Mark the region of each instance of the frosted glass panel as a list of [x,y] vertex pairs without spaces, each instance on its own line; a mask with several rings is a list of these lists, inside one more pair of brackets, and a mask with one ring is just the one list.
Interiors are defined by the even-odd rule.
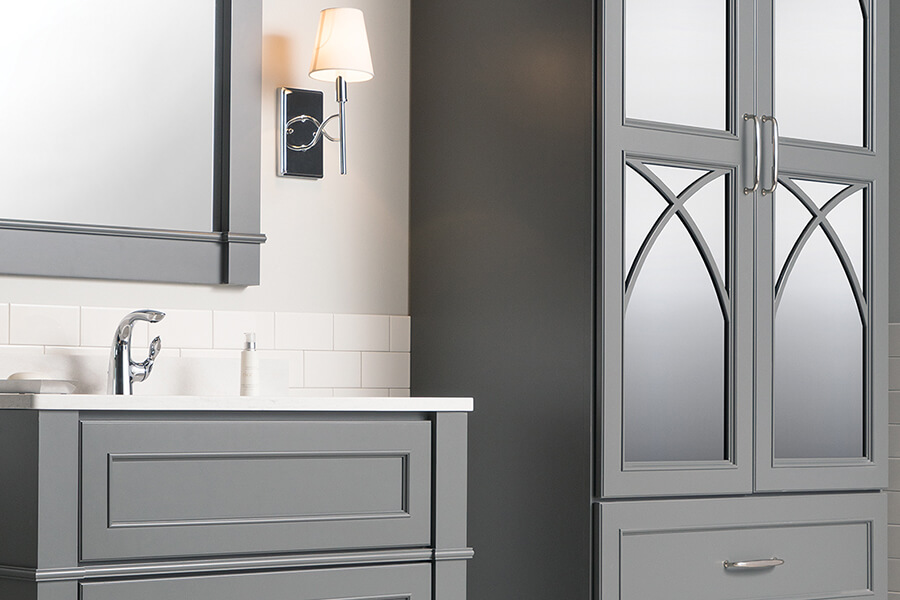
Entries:
[[865,214],[863,204],[864,194],[860,191],[845,199],[830,212],[828,219],[842,243],[850,259],[854,271],[861,282],[865,281],[864,272],[864,220]]
[[727,0],[626,0],[625,8],[625,117],[722,130],[727,129],[727,66],[728,54],[726,10]]
[[[728,383],[727,371],[728,325],[716,286],[695,239],[672,208],[669,217],[656,237],[652,237],[644,259],[626,291],[623,352],[623,419],[624,459],[628,462],[718,460],[726,459]],[[678,209],[696,225],[695,234],[706,243],[706,238],[725,240],[724,208],[711,208],[712,196],[718,196],[719,207],[725,206],[725,176],[719,176],[701,188],[711,196],[695,206],[706,215],[695,221],[690,208]],[[625,215],[649,204],[647,198],[661,194],[642,177],[633,173],[626,178]],[[708,172],[687,169],[695,180]],[[694,195],[685,206],[702,197]],[[653,166],[655,172],[664,176],[665,172]],[[670,187],[679,188],[678,182],[672,181]],[[713,236],[708,233],[713,229],[719,229]]]
[[859,0],[774,0],[775,58],[775,110],[782,136],[860,146],[864,143],[864,92],[865,78],[864,17]]
[[[776,458],[843,458],[864,456],[864,350],[865,328],[861,314],[866,312],[865,298],[855,296],[853,280],[861,282],[864,265],[863,243],[864,193],[860,190],[827,204],[822,202],[824,185],[806,181],[793,181],[801,190],[792,200],[788,190],[779,190],[775,205],[805,201],[808,207],[823,204],[829,213],[816,208],[807,213],[807,222],[814,218],[812,213],[821,218],[806,240],[796,247],[795,224],[786,231],[776,213],[775,233],[780,247],[792,246],[793,264],[787,258],[788,268],[775,294],[774,335],[774,429]],[[849,274],[840,257],[851,266]],[[825,234],[829,229],[834,242]],[[839,191],[846,186],[834,186]]]

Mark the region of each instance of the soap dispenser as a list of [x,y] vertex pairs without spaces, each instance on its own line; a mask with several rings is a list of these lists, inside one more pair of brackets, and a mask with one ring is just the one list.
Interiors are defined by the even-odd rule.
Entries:
[[241,353],[241,373],[240,396],[255,396],[259,395],[259,358],[256,349],[256,334],[252,332],[245,334],[245,338],[244,347]]

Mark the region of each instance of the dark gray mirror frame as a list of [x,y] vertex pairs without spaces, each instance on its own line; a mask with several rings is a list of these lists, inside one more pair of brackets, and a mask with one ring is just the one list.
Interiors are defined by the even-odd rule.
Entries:
[[216,0],[216,82],[213,232],[205,232],[101,226],[35,221],[0,220],[0,274],[206,284],[255,285],[259,283],[260,245],[267,239],[260,232],[260,138],[262,9],[260,0]]

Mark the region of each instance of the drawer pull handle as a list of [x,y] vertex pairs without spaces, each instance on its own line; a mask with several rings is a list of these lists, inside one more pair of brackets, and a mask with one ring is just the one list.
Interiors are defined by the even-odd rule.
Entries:
[[772,568],[784,564],[784,560],[776,558],[772,558],[770,559],[764,559],[745,561],[737,561],[733,562],[729,561],[724,561],[724,569],[761,569]]

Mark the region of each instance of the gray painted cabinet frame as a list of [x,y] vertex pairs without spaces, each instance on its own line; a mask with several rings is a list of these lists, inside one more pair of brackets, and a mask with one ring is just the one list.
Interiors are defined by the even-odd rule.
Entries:
[[259,283],[260,245],[267,239],[260,232],[260,139],[262,8],[261,0],[217,0],[216,111],[212,232],[130,228],[0,219],[0,274],[31,275],[207,284],[254,285]]
[[[788,186],[792,176],[809,176],[864,185],[868,200],[866,293],[868,314],[866,341],[865,458],[773,460],[772,362],[773,358],[772,295],[765,281],[772,281],[772,195],[762,196],[760,189],[771,186],[769,128],[764,128],[761,188],[746,195],[743,190],[754,185],[754,127],[743,115],[773,115],[773,0],[753,2],[729,1],[727,14],[727,125],[722,131],[630,119],[625,114],[625,0],[602,1],[598,18],[598,245],[597,367],[598,371],[596,493],[603,498],[700,495],[787,490],[872,489],[886,486],[887,447],[886,432],[887,173],[888,1],[864,0],[861,5],[866,15],[867,147],[861,149],[788,139],[781,140],[780,186]],[[657,189],[647,164],[700,169],[727,175],[727,186],[730,289],[722,308],[727,316],[727,381],[724,461],[629,462],[625,460],[623,388],[624,307],[629,294],[624,253],[625,178],[629,169],[641,173]],[[667,201],[677,210],[677,198],[670,196]]]
[[[779,189],[791,186],[793,179],[807,177],[861,186],[866,198],[864,250],[867,256],[862,283],[867,325],[864,340],[865,371],[864,446],[865,457],[856,459],[777,459],[774,452],[773,359],[773,306],[771,284],[777,276],[773,271],[773,196],[757,197],[757,257],[756,320],[757,354],[755,490],[769,491],[883,488],[887,486],[888,449],[887,428],[888,239],[889,175],[888,161],[889,83],[889,2],[885,0],[862,0],[860,4],[865,16],[865,147],[860,148],[785,138],[780,143]],[[774,101],[773,10],[771,2],[760,2],[758,17],[758,85],[757,110],[762,114],[778,113]],[[763,185],[771,184],[771,178],[764,177]]]
[[[0,495],[0,597],[18,600],[70,600],[86,598],[220,598],[231,580],[241,590],[294,599],[304,590],[313,598],[360,597],[390,600],[458,600],[466,595],[466,564],[473,554],[466,537],[466,504],[467,414],[461,413],[273,413],[259,414],[0,410],[0,481],[9,482]],[[250,470],[265,480],[275,462],[311,459],[314,464],[291,475],[327,484],[300,495],[315,498],[346,485],[341,480],[328,483],[329,461],[344,462],[363,480],[390,475],[373,486],[373,498],[354,494],[350,501],[364,506],[385,499],[408,506],[411,514],[328,514],[328,510],[287,519],[278,530],[264,531],[275,525],[244,511],[241,525],[221,509],[257,510],[254,498],[265,499],[265,492],[209,470],[210,485],[171,481],[168,492],[176,502],[162,509],[180,511],[177,494],[190,488],[230,489],[240,503],[214,496],[209,504],[219,523],[138,523],[127,539],[112,539],[97,528],[116,534],[115,512],[97,498],[97,465],[116,462],[114,454],[130,453],[132,461],[150,460],[150,470],[178,479],[187,450],[196,459],[218,461],[262,461]],[[142,501],[125,488],[112,494],[140,511]],[[211,527],[213,531],[196,533],[196,540],[185,538],[178,529]],[[280,505],[305,503],[283,496]],[[85,464],[79,449],[87,437]],[[393,492],[399,481],[408,491]],[[93,555],[82,556],[87,542]],[[134,577],[145,584],[131,587]]]

